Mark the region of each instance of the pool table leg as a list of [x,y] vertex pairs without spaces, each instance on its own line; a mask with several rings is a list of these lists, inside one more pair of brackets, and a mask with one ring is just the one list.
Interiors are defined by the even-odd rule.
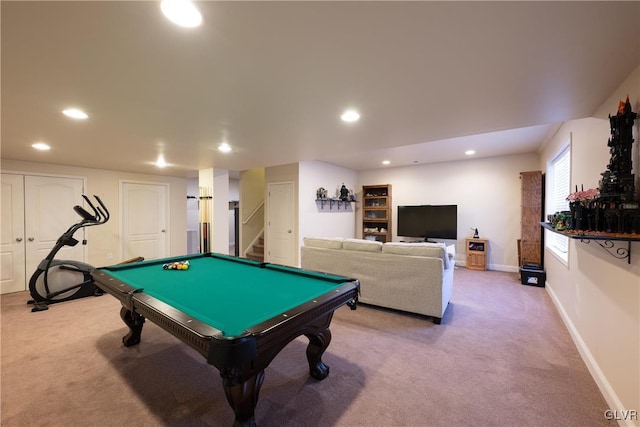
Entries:
[[145,319],[143,316],[130,310],[123,306],[120,312],[120,316],[126,325],[129,327],[130,331],[122,340],[124,345],[127,347],[135,345],[141,342],[141,334]]
[[254,412],[258,399],[259,392],[264,380],[264,370],[261,371],[242,382],[232,375],[225,375],[222,371],[221,374],[223,381],[223,387],[228,401],[234,411],[235,415],[234,427],[256,427]]
[[322,362],[321,358],[331,341],[331,334],[329,327],[333,313],[330,313],[319,321],[314,328],[313,333],[307,332],[304,334],[309,340],[309,344],[306,351],[306,354],[310,370],[310,375],[317,380],[321,380],[325,378],[329,375],[329,366],[328,366]]

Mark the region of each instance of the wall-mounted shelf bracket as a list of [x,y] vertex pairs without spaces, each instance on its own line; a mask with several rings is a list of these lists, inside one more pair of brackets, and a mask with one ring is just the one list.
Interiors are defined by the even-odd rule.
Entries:
[[[592,240],[600,246],[612,256],[618,259],[627,259],[627,263],[630,264],[631,246],[631,241],[627,241],[627,247],[616,247],[615,241],[609,240]],[[579,239],[582,243],[589,244],[592,239],[584,238]]]
[[320,203],[321,209],[324,209],[325,204],[328,203],[329,205],[329,210],[331,210],[334,204],[337,205],[338,210],[340,210],[341,203],[342,205],[343,203],[346,211],[348,204],[356,202],[354,201],[356,200],[351,201],[347,201],[336,199],[316,199],[316,203]]
[[[599,233],[579,232],[558,231],[554,229],[550,223],[540,222],[541,226],[548,230],[565,236],[574,239],[580,239],[581,242],[588,244],[592,241],[596,242],[600,246],[612,256],[618,259],[626,259],[628,264],[630,264],[631,246],[631,242],[640,241],[640,238],[637,234],[626,236],[618,234],[608,233]],[[626,248],[622,245],[626,241]],[[616,241],[620,243],[620,245],[616,245]]]

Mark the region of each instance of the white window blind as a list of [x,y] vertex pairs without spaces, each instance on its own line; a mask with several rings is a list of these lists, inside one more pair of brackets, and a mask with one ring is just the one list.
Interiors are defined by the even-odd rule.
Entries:
[[[550,200],[548,213],[552,214],[556,212],[569,210],[569,204],[566,199],[570,192],[570,145],[568,144],[558,155],[554,157],[549,166],[548,171],[550,175]],[[547,247],[550,249],[566,262],[568,261],[568,238],[557,233],[547,232]]]

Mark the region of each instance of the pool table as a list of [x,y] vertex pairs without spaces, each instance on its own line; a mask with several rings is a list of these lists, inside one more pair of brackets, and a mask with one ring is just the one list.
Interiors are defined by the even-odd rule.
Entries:
[[[131,331],[122,340],[126,347],[139,344],[145,319],[152,321],[196,350],[220,371],[227,400],[235,412],[234,425],[255,425],[254,411],[266,367],[287,344],[300,335],[304,335],[310,340],[306,352],[311,377],[321,380],[329,375],[329,367],[320,360],[331,340],[330,324],[334,310],[346,304],[352,309],[356,308],[359,292],[359,280],[212,253],[206,253],[94,269],[92,275],[97,286],[118,299],[122,305],[120,316]],[[190,265],[186,270],[163,269],[163,265],[188,260]]]

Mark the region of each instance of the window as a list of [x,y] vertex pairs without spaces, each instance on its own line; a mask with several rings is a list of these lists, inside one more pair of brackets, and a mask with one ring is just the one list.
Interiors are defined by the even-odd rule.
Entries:
[[[569,210],[569,204],[566,199],[570,192],[570,142],[568,141],[560,150],[557,155],[552,158],[547,167],[547,214],[552,214],[556,212]],[[568,246],[569,238],[549,231],[545,231],[545,237],[546,247],[566,264],[568,263]]]

